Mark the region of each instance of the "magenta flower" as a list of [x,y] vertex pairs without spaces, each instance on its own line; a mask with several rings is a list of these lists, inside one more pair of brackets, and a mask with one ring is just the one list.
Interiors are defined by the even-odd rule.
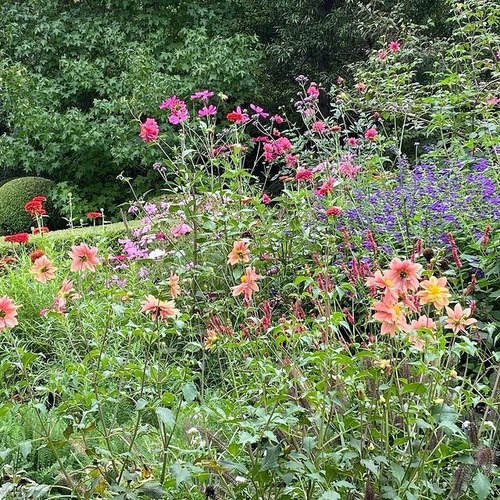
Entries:
[[378,135],[378,131],[374,128],[367,129],[364,135],[366,139],[373,142]]
[[318,97],[319,95],[319,91],[315,83],[311,83],[306,92],[308,96],[314,97]]
[[217,111],[217,110],[216,106],[212,105],[208,105],[210,106],[205,106],[197,112],[199,117],[211,116],[216,115]]
[[269,117],[269,113],[264,112],[263,108],[253,104],[250,104],[250,108],[260,117],[265,118]]
[[397,41],[391,41],[388,46],[390,51],[395,52],[399,50],[400,50],[401,46],[399,42]]
[[159,132],[159,128],[157,123],[154,118],[147,118],[145,122],[140,125],[140,130],[139,137],[145,142],[151,142],[157,139]]
[[182,123],[187,120],[189,115],[188,114],[187,108],[185,106],[178,109],[172,109],[170,115],[168,119],[171,124],[178,124]]
[[315,132],[321,132],[325,131],[325,123],[321,121],[317,121],[312,124],[312,131]]
[[195,93],[191,95],[191,99],[201,99],[206,101],[207,100],[214,95],[214,92],[208,90],[204,90]]
[[283,122],[284,120],[280,115],[276,114],[271,117],[271,120],[278,124],[284,123]]
[[300,181],[306,181],[311,179],[313,175],[313,174],[312,170],[303,168],[304,167],[299,167],[296,172],[295,176],[295,180]]
[[388,51],[386,50],[380,50],[377,55],[377,58],[380,60],[384,60],[388,55]]

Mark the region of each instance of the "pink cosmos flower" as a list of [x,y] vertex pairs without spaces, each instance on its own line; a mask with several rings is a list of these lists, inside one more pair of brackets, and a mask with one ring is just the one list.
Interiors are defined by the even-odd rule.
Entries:
[[33,274],[34,279],[42,283],[45,283],[50,280],[55,278],[55,272],[57,269],[53,264],[47,257],[48,256],[44,255],[36,259],[30,269],[30,273]]
[[171,114],[170,114],[168,119],[171,124],[179,124],[185,122],[188,118],[189,114],[187,108],[185,107],[181,107],[181,108],[173,110],[171,110]]
[[140,130],[139,137],[145,142],[151,142],[156,140],[159,134],[159,128],[157,123],[154,118],[147,118],[145,122],[140,125]]
[[19,324],[16,318],[17,314],[17,308],[20,306],[16,306],[12,300],[8,296],[0,297],[0,331],[7,328],[11,328]]
[[475,324],[478,321],[475,319],[470,317],[472,313],[470,308],[462,309],[461,305],[458,302],[453,309],[446,307],[446,311],[448,316],[444,328],[453,330],[454,333],[457,334],[461,331],[466,331],[465,327]]
[[391,41],[388,46],[389,50],[393,52],[400,50],[401,46],[399,42],[397,41]]
[[198,111],[198,115],[199,117],[212,116],[216,114],[217,113],[217,109],[216,106],[212,105],[208,105],[210,106],[205,106]]
[[250,104],[250,108],[260,117],[265,119],[265,118],[269,117],[269,113],[264,112],[263,108],[253,104]]
[[241,278],[241,283],[238,285],[232,288],[232,295],[235,297],[244,294],[244,298],[246,302],[250,301],[254,292],[260,289],[255,281],[261,277],[255,272],[255,267],[249,267],[245,269],[245,274]]
[[395,303],[385,296],[382,301],[376,302],[372,308],[376,311],[372,318],[382,323],[381,330],[381,334],[388,334],[392,337],[394,337],[397,329],[398,330],[406,331],[408,327],[403,309],[403,305],[399,303]]
[[296,172],[295,176],[295,180],[300,181],[306,181],[311,179],[313,174],[312,170],[301,167],[299,167]]
[[145,312],[147,314],[151,314],[152,320],[155,321],[159,317],[163,322],[167,323],[169,318],[173,318],[179,315],[180,311],[175,307],[174,301],[162,301],[150,294],[141,303],[141,312]]
[[231,265],[235,265],[239,263],[245,263],[250,261],[249,243],[241,240],[233,243],[233,247],[231,251],[228,255],[227,263]]
[[205,101],[207,100],[214,95],[214,92],[208,90],[204,90],[195,93],[190,96],[192,100],[196,99],[200,99]]
[[184,223],[181,223],[171,228],[171,234],[175,237],[177,237],[185,235],[190,233],[193,229],[188,225]]
[[370,141],[374,141],[375,139],[378,135],[378,131],[374,128],[367,129],[364,135],[365,139],[366,139]]
[[324,122],[320,121],[317,121],[312,124],[312,131],[316,133],[319,132],[324,132],[326,127]]
[[96,256],[98,249],[95,247],[89,247],[86,243],[82,243],[79,245],[71,247],[71,252],[68,252],[68,254],[73,260],[70,268],[72,272],[83,271],[87,270],[91,272],[95,272],[95,266],[99,265],[100,263],[99,259]]
[[394,289],[406,294],[410,290],[417,291],[419,284],[418,278],[418,273],[421,269],[422,265],[414,263],[409,260],[402,261],[398,258],[394,258],[390,263],[389,270],[384,273],[385,276],[392,281]]

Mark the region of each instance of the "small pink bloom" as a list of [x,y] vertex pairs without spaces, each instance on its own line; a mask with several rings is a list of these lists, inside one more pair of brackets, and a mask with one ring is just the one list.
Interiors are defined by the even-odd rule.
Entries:
[[179,315],[179,310],[175,306],[174,301],[162,301],[156,298],[152,295],[148,295],[145,300],[141,301],[141,311],[151,315],[153,321],[160,317],[162,321],[166,323],[169,318],[173,318]]
[[195,93],[191,95],[191,99],[193,100],[196,99],[200,99],[205,101],[207,100],[214,95],[214,92],[206,90],[204,90]]
[[400,50],[401,46],[399,42],[397,41],[391,41],[388,46],[389,50],[393,52]]
[[217,111],[217,110],[216,106],[212,105],[208,105],[210,106],[205,106],[198,111],[198,116],[200,117],[211,116],[216,115]]
[[377,58],[380,60],[384,60],[387,56],[388,55],[388,51],[386,50],[380,50],[377,54]]
[[235,297],[241,294],[244,294],[244,299],[248,302],[251,300],[253,292],[260,290],[256,282],[260,277],[255,271],[255,267],[249,267],[245,269],[245,274],[241,278],[241,283],[232,289],[232,295]]
[[17,314],[17,308],[20,306],[16,306],[12,300],[8,296],[0,297],[0,331],[7,328],[11,328],[19,324],[16,318]]
[[457,334],[461,331],[466,331],[465,327],[475,324],[478,321],[475,319],[470,317],[472,313],[470,308],[462,309],[461,305],[458,302],[453,309],[446,307],[446,311],[448,316],[444,328],[453,330],[454,333]]
[[373,309],[376,311],[372,318],[382,323],[381,330],[381,334],[388,334],[392,337],[394,337],[397,329],[398,330],[406,331],[408,327],[404,313],[402,304],[396,302],[385,296],[383,300],[374,304]]
[[52,263],[47,257],[48,256],[44,255],[36,259],[30,269],[30,273],[33,274],[34,279],[42,283],[45,283],[50,280],[55,278],[55,271],[57,270]]
[[231,251],[228,255],[227,263],[231,265],[235,265],[239,263],[245,263],[250,261],[249,243],[241,240],[233,243],[233,247]]
[[362,82],[357,82],[355,86],[356,91],[359,93],[363,93],[366,89],[366,84],[365,84]]
[[250,104],[250,108],[260,117],[265,119],[265,118],[269,117],[269,113],[264,112],[263,108],[253,104]]
[[389,270],[384,273],[384,276],[392,281],[394,287],[398,292],[406,293],[410,290],[415,291],[419,288],[419,278],[418,273],[421,269],[422,265],[414,263],[409,260],[402,261],[398,258],[394,258],[390,263]]
[[266,193],[264,193],[261,198],[262,203],[266,204],[270,204],[272,200],[270,196]]
[[417,320],[412,320],[411,324],[410,325],[411,330],[428,329],[434,330],[437,326],[435,322],[430,318],[429,319],[426,315],[422,315],[424,316],[420,316]]
[[353,147],[357,146],[357,139],[353,137],[348,137],[350,138],[347,138],[346,142],[348,146]]
[[285,160],[288,168],[289,167],[290,168],[295,166],[296,165],[298,160],[296,156],[292,154],[286,154],[285,156]]
[[303,168],[304,167],[299,167],[296,172],[295,176],[295,180],[300,181],[306,181],[311,179],[313,174],[312,170]]
[[280,115],[276,114],[272,116],[271,119],[273,121],[277,124],[279,124],[283,123],[284,120]]
[[181,223],[171,228],[171,234],[176,237],[182,236],[190,233],[193,229],[188,225],[184,223]]
[[319,95],[319,91],[317,88],[316,84],[312,82],[308,88],[306,92],[307,92],[307,95],[314,97],[318,97]]
[[72,272],[83,271],[87,270],[91,272],[95,272],[95,266],[99,265],[100,263],[99,259],[96,256],[98,249],[95,247],[89,247],[86,243],[82,243],[79,245],[71,247],[71,252],[68,252],[68,254],[72,259],[71,270]]
[[381,271],[377,270],[372,277],[367,277],[365,281],[369,288],[377,288],[381,289],[384,293],[384,297],[388,300],[392,302],[396,302],[398,297],[397,291],[394,288],[394,284],[392,280],[387,276],[387,270],[382,275]]
[[500,98],[491,96],[487,96],[489,97],[486,97],[486,104],[490,106],[495,106],[500,103]]
[[374,141],[378,135],[378,131],[374,128],[367,129],[364,135],[365,139],[369,140],[370,141]]
[[341,208],[337,206],[335,206],[328,208],[325,212],[326,216],[329,217],[333,217],[342,215],[343,211],[342,208]]
[[145,122],[141,124],[140,129],[139,137],[145,142],[151,142],[157,139],[159,132],[159,128],[157,123],[154,118],[147,118]]
[[312,131],[317,133],[318,132],[324,132],[326,127],[323,121],[317,121],[312,124]]

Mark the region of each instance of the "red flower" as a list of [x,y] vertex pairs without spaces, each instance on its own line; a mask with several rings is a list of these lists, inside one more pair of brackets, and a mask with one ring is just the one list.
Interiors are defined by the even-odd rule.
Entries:
[[4,237],[4,241],[6,242],[25,243],[27,242],[29,238],[29,234],[27,233],[17,233],[19,234],[8,235]]
[[38,196],[33,197],[31,201],[34,201],[42,203],[47,201],[46,197],[40,195]]
[[49,232],[49,228],[45,226],[41,226],[43,227],[37,227],[32,229],[33,236],[34,235],[35,235],[43,233],[47,233]]
[[37,249],[29,254],[29,257],[32,263],[34,263],[37,259],[45,254],[43,250]]
[[242,111],[240,106],[237,106],[236,110],[228,113],[226,116],[227,120],[234,123],[239,124],[244,123],[249,120],[249,118],[248,114],[247,114]]
[[97,219],[102,217],[100,216],[102,216],[100,212],[90,212],[86,214],[89,219]]
[[328,208],[325,213],[326,213],[327,217],[332,217],[341,215],[343,212],[343,211],[340,207],[336,206],[334,206],[329,208]]
[[34,199],[31,200],[25,204],[25,211],[27,211],[31,216],[42,215],[46,214],[46,212],[42,205],[42,202]]

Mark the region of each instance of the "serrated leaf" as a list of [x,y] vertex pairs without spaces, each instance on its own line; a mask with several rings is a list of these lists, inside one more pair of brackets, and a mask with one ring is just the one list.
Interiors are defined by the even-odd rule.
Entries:
[[170,470],[172,475],[176,480],[177,487],[178,486],[189,479],[191,475],[190,472],[178,464],[173,464]]
[[474,477],[473,481],[472,481],[471,485],[478,497],[478,500],[486,500],[490,494],[492,487],[490,482],[488,478],[479,470]]
[[151,499],[158,499],[163,498],[166,494],[162,487],[160,483],[156,481],[151,481],[145,483],[138,487],[136,491],[137,491]]
[[262,471],[266,471],[278,467],[278,458],[280,454],[281,446],[277,444],[276,446],[270,447],[266,449],[266,453],[262,461],[260,469]]

